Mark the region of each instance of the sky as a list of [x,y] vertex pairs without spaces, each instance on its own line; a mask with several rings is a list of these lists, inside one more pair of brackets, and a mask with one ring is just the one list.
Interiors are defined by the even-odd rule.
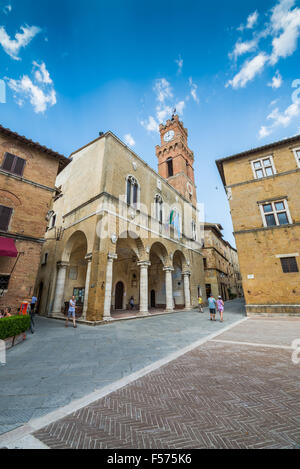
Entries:
[[156,171],[157,165],[154,146],[160,144],[158,124],[169,119],[175,106],[189,133],[189,146],[195,154],[195,173],[198,201],[205,204],[206,221],[220,223],[224,229],[224,237],[234,245],[233,231],[227,198],[214,160],[300,134],[300,66],[299,47],[300,25],[300,0],[203,1],[175,0],[171,2],[130,0],[42,0],[0,0],[0,80],[0,124],[68,156],[74,151],[97,137],[100,131],[112,131]]

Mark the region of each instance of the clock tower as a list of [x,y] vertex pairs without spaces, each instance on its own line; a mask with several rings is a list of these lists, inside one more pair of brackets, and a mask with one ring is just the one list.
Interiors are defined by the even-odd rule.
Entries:
[[196,192],[193,163],[194,163],[194,154],[188,147],[188,131],[184,128],[183,123],[179,119],[179,115],[173,115],[170,121],[168,119],[165,125],[161,124],[159,128],[161,139],[161,145],[156,147],[156,155],[158,159],[158,172],[163,177],[179,192],[190,202],[196,205]]

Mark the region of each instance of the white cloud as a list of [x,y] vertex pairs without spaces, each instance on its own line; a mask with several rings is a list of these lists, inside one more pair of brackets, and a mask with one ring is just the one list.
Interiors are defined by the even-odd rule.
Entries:
[[259,16],[258,12],[256,11],[255,11],[248,16],[246,25],[239,25],[241,26],[237,29],[240,31],[242,31],[245,29],[253,29],[254,27],[257,23]]
[[132,147],[135,146],[135,141],[131,135],[132,134],[127,134],[124,136],[124,140],[127,145]]
[[271,132],[272,131],[265,126],[262,126],[259,132],[259,138],[261,139],[267,137]]
[[45,63],[43,62],[40,64],[34,61],[33,64],[36,69],[37,69],[35,72],[35,78],[38,82],[46,84],[52,84],[53,82],[48,71],[47,71]]
[[257,11],[256,9],[256,11],[249,15],[247,21],[246,28],[249,29],[253,29],[253,28],[257,23],[259,15]]
[[165,78],[161,78],[163,79],[157,79],[155,83],[154,90],[156,94],[157,98],[158,101],[162,103],[168,98],[172,98],[173,96],[170,84]]
[[262,126],[259,132],[259,138],[263,138],[266,136],[271,134],[277,128],[281,126],[288,127],[294,118],[300,116],[300,101],[296,101],[298,102],[293,103],[286,108],[283,112],[280,112],[278,108],[275,108],[267,117],[268,120],[273,121],[269,126]]
[[4,27],[2,25],[0,28],[0,43],[4,50],[9,56],[15,60],[21,60],[18,56],[21,48],[26,47],[31,41],[41,30],[41,29],[35,26],[21,26],[22,33],[18,33],[15,35],[15,39],[11,39],[8,35]]
[[251,60],[245,62],[240,72],[235,75],[233,79],[228,81],[226,87],[231,86],[235,89],[242,88],[258,74],[263,70],[264,66],[268,59],[268,56],[264,53],[260,53]]
[[156,100],[155,115],[151,115],[145,120],[140,121],[141,125],[149,132],[159,132],[159,124],[165,121],[171,117],[175,110],[179,114],[183,114],[183,111],[185,107],[185,101],[182,100],[177,102],[174,99],[173,91],[171,85],[165,78],[161,78],[156,80],[153,90],[154,91]]
[[141,121],[141,124],[147,131],[152,132],[158,132],[159,130],[159,125],[155,119],[154,120],[153,116],[149,116],[148,120],[144,121]]
[[[245,65],[257,65],[260,72],[266,65],[275,65],[281,58],[285,58],[292,55],[297,49],[298,39],[300,35],[300,8],[295,6],[295,0],[279,0],[271,11],[269,19],[260,32],[254,31],[251,40],[243,42],[240,40],[236,43],[233,52],[228,55],[236,60],[241,55],[252,52],[258,47],[259,41],[263,38],[270,38],[271,53],[260,51],[255,58],[243,65],[241,71],[231,80],[226,84],[236,88],[240,87],[238,82],[242,83],[244,80],[240,81],[240,77],[244,75],[245,69]],[[259,13],[255,12],[248,17],[246,26],[242,25],[239,29],[253,29],[257,22]],[[275,80],[273,87],[279,87],[281,81]],[[245,84],[256,76],[255,72],[250,80],[246,80]],[[259,63],[259,58],[263,59],[263,63]]]
[[180,55],[179,58],[175,60],[175,62],[178,66],[178,68],[177,73],[180,74],[182,73],[183,64],[183,60]]
[[199,103],[199,99],[197,95],[197,90],[198,86],[194,83],[193,82],[192,78],[190,76],[189,81],[189,83],[191,90],[190,92],[193,99],[198,105]]
[[285,58],[293,54],[297,48],[297,43],[300,32],[300,8],[292,8],[296,2],[293,0],[281,0],[274,8],[272,12],[271,23],[272,32],[275,37],[272,42],[273,48],[272,54],[270,60],[271,64],[276,64],[280,58]]
[[279,72],[278,70],[270,83],[268,83],[268,86],[272,87],[273,89],[277,89],[281,87],[283,82],[282,77]]
[[8,14],[12,11],[12,5],[10,4],[5,5],[2,9],[3,13],[7,15]]
[[185,106],[185,102],[183,101],[181,101],[177,103],[176,106],[176,111],[180,114],[181,114],[182,116],[183,112]]
[[166,118],[172,115],[173,109],[171,106],[165,105],[161,106],[161,105],[156,107],[156,115],[159,122],[163,122]]
[[238,57],[246,53],[253,51],[257,48],[258,44],[258,38],[257,38],[250,41],[241,42],[240,40],[236,43],[233,52],[229,54],[229,58],[234,58],[236,61]]
[[35,113],[43,113],[50,107],[55,105],[57,101],[56,94],[52,81],[44,63],[40,65],[35,62],[33,62],[34,67],[38,67],[38,70],[34,74],[34,78],[37,83],[34,83],[26,74],[18,80],[8,79],[8,86],[15,92],[14,97],[18,105],[21,106],[24,104],[25,100],[29,100],[33,107]]
[[156,117],[158,122],[162,122],[172,115],[173,111],[172,103],[173,99],[173,92],[170,83],[164,78],[155,81],[154,91],[156,95],[156,100],[158,101],[158,105],[156,107]]

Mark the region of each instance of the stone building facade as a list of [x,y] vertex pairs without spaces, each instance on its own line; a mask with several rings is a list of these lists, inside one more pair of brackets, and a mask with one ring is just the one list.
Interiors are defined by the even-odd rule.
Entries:
[[[78,313],[82,314],[82,319],[95,322],[110,319],[115,311],[128,310],[130,298],[134,300],[136,314],[148,314],[150,308],[160,308],[170,312],[177,308],[190,308],[197,305],[197,295],[205,290],[203,263],[201,252],[202,240],[195,199],[186,196],[186,182],[183,188],[173,187],[170,181],[156,172],[112,133],[107,132],[72,154],[70,163],[57,177],[56,185],[61,192],[53,204],[53,217],[50,222],[43,251],[37,286],[42,285],[41,314],[59,316],[72,295],[76,296]],[[176,115],[166,125],[177,123],[178,128],[184,129]],[[162,135],[169,130],[161,126]],[[174,164],[174,176],[178,172]],[[177,153],[172,156],[179,159]]]
[[55,182],[57,174],[68,164],[68,160],[63,156],[43,146],[0,126],[0,308],[11,307],[13,312],[17,311],[22,301],[29,300],[34,293],[34,287],[40,263],[41,252],[47,225],[46,217],[52,203],[52,197],[55,192]]
[[216,161],[224,185],[228,195],[233,223],[246,303],[247,314],[300,314],[299,264],[300,242],[300,212],[299,193],[300,171],[300,135]]
[[205,274],[206,294],[208,298],[212,293],[215,298],[221,296],[225,301],[233,298],[242,296],[242,289],[237,252],[227,241],[223,239],[222,228],[221,224],[205,223],[204,228],[204,240],[203,257]]

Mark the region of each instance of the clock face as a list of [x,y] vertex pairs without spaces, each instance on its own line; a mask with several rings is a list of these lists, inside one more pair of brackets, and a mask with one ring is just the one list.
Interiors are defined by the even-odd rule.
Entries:
[[174,131],[169,131],[165,133],[164,137],[164,141],[167,142],[171,141],[174,137],[175,133],[174,135]]

